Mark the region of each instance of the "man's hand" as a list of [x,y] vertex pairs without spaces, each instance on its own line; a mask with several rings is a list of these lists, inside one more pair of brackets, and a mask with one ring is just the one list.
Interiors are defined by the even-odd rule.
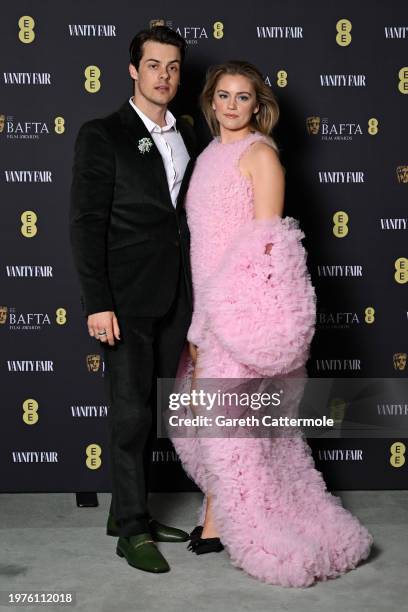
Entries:
[[87,323],[90,336],[102,342],[106,342],[110,345],[115,345],[115,338],[120,341],[120,331],[117,319],[113,311],[105,311],[98,313],[94,313],[88,316]]

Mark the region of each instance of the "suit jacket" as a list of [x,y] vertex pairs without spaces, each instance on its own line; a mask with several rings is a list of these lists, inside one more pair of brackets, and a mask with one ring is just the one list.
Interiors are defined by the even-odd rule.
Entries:
[[[189,259],[190,239],[183,202],[195,160],[195,137],[191,126],[179,117],[176,122],[190,156],[178,196],[176,208],[172,203],[162,157],[143,122],[127,100],[120,109],[107,117],[86,122],[80,129],[76,141],[71,192],[70,235],[74,260],[79,276],[85,315],[112,309],[116,314],[140,316],[161,316],[168,310],[174,297],[180,272],[184,274],[191,302],[191,275]],[[139,152],[138,144],[141,138],[150,138],[153,144],[149,151]]]

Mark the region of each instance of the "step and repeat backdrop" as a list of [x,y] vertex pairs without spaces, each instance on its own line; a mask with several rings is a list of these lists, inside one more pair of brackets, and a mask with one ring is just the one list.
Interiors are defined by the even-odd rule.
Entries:
[[[171,110],[190,117],[203,148],[210,138],[196,104],[207,66],[229,59],[245,59],[256,64],[277,96],[282,115],[275,133],[287,175],[286,213],[299,219],[305,232],[309,267],[318,297],[317,327],[308,368],[310,377],[373,378],[403,379],[407,376],[408,328],[408,121],[408,9],[403,3],[299,1],[253,3],[238,0],[233,7],[211,0],[196,6],[188,2],[148,4],[122,0],[19,1],[3,4],[0,25],[0,111],[1,191],[0,342],[1,410],[0,449],[1,491],[110,491],[110,479],[103,354],[98,343],[88,336],[69,245],[68,214],[74,139],[82,122],[115,111],[133,92],[128,73],[128,44],[138,30],[160,22],[174,28],[187,40],[188,49],[181,88]],[[391,438],[309,439],[315,461],[332,489],[395,489],[408,487],[404,427]],[[153,490],[160,491],[193,490],[169,441],[160,439],[153,450]],[[390,426],[408,421],[408,398],[394,400],[391,384],[389,396],[366,407]],[[338,397],[332,408],[338,419],[344,413],[345,403]]]

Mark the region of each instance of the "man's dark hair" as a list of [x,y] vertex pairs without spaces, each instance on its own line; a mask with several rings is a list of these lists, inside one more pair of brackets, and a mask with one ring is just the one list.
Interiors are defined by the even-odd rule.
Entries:
[[143,46],[145,42],[150,41],[173,45],[180,49],[181,63],[183,62],[186,49],[186,42],[177,32],[166,26],[155,26],[150,29],[140,30],[135,36],[131,42],[129,47],[130,59],[130,63],[132,64],[138,69],[141,58],[143,54]]

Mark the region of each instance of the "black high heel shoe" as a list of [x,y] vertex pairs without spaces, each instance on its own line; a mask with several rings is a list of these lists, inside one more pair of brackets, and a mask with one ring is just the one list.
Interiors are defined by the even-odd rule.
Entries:
[[203,530],[203,526],[196,526],[190,535],[190,542],[187,548],[193,552],[197,554],[204,554],[212,552],[220,552],[225,548],[218,537],[214,538],[200,538]]

